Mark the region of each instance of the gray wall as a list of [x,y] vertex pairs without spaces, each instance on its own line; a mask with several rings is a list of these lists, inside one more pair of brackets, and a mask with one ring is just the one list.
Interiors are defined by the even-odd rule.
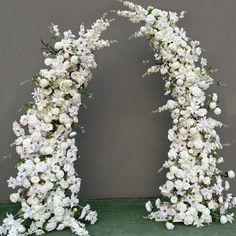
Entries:
[[[142,79],[142,74],[146,71],[147,65],[142,65],[142,60],[152,58],[152,53],[144,39],[128,40],[129,36],[139,27],[127,22],[125,18],[117,18],[105,35],[112,39],[118,39],[119,43],[96,54],[99,66],[94,72],[94,78],[90,84],[90,88],[94,93],[95,99],[88,104],[88,108],[82,111],[79,118],[86,128],[87,133],[78,137],[78,145],[82,156],[78,163],[77,167],[82,180],[81,198],[143,197],[154,196],[158,194],[158,187],[164,179],[163,174],[156,173],[162,163],[166,160],[169,143],[167,139],[167,132],[170,127],[170,118],[168,112],[154,115],[150,113],[155,108],[164,104],[167,98],[163,94],[163,82],[160,77],[154,76],[147,79]],[[9,0],[0,0],[0,95],[0,157],[8,154],[10,149],[9,145],[15,139],[11,129],[12,122],[20,117],[18,110],[21,105],[31,100],[32,84],[18,85],[23,81],[29,79],[43,66],[40,48],[40,37],[47,38],[47,26],[52,22],[58,24],[63,30],[70,28],[77,33],[81,22],[88,26],[106,11],[122,8],[120,4],[114,0]],[[214,78],[223,80],[228,86],[219,90],[221,104],[224,112],[220,118],[230,127],[220,130],[223,143],[232,142],[223,152],[226,162],[221,168],[236,168],[236,121],[236,85],[235,81],[236,65],[236,0],[230,0],[148,0],[135,2],[180,12],[183,8],[188,12],[181,24],[186,28],[189,36],[202,42],[202,46],[208,50],[206,54],[209,62],[220,71]],[[6,181],[10,175],[15,175],[16,156],[13,149],[11,159],[0,159],[0,201],[7,201],[9,192]],[[233,190],[236,194],[235,180],[232,184]]]

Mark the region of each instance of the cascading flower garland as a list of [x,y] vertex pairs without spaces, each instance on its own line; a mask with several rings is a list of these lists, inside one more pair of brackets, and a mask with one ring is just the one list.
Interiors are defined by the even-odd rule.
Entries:
[[61,36],[57,25],[52,24],[50,28],[56,41],[55,46],[51,46],[43,42],[43,46],[46,66],[51,67],[48,69],[41,69],[39,75],[33,77],[33,81],[37,86],[33,93],[34,102],[27,104],[27,113],[20,118],[20,122],[13,122],[13,130],[17,137],[14,143],[16,146],[16,151],[20,157],[17,167],[18,173],[16,178],[10,177],[7,184],[13,189],[18,188],[17,192],[10,195],[10,199],[12,203],[21,202],[21,208],[17,215],[7,214],[0,229],[0,235],[19,236],[34,234],[40,235],[53,230],[62,230],[69,227],[73,233],[81,236],[90,235],[81,221],[88,221],[93,225],[97,219],[97,212],[91,210],[89,204],[84,207],[79,205],[79,200],[77,196],[80,190],[80,186],[81,180],[75,171],[74,164],[77,158],[77,148],[75,144],[75,139],[76,133],[72,130],[78,123],[78,112],[82,104],[81,97],[91,95],[87,88],[87,84],[91,77],[91,69],[97,68],[93,52],[104,47],[109,47],[112,41],[100,39],[101,33],[109,27],[110,23],[104,16],[93,24],[91,29],[85,30],[83,25],[80,26],[79,37],[75,37],[69,29]]
[[217,168],[217,164],[223,162],[223,158],[217,151],[223,147],[215,128],[222,126],[222,123],[208,116],[208,112],[213,111],[217,116],[222,112],[218,105],[218,98],[216,93],[208,94],[205,92],[211,85],[215,83],[211,75],[213,71],[211,67],[207,66],[207,60],[201,57],[201,50],[199,41],[194,41],[187,37],[184,29],[177,26],[176,22],[184,16],[184,11],[179,16],[175,13],[148,7],[147,10],[140,6],[127,1],[122,1],[122,3],[131,10],[118,10],[118,15],[128,18],[131,22],[135,23],[144,22],[144,24],[134,36],[137,37],[145,37],[149,42],[154,52],[156,64],[147,70],[147,74],[156,73],[163,75],[165,83],[165,95],[170,94],[171,98],[159,111],[170,110],[173,121],[173,126],[168,133],[168,138],[171,142],[170,149],[168,153],[168,160],[162,166],[168,170],[166,175],[167,181],[160,188],[163,199],[158,198],[153,206],[150,201],[146,203],[146,208],[149,213],[148,218],[157,221],[165,221],[167,229],[171,230],[175,227],[173,223],[182,222],[186,225],[195,225],[197,228],[210,223],[214,220],[217,220],[224,224],[228,222],[232,222],[234,214],[228,211],[236,205],[236,198],[231,193],[227,193],[230,186],[227,179],[236,177],[234,171],[223,172]]

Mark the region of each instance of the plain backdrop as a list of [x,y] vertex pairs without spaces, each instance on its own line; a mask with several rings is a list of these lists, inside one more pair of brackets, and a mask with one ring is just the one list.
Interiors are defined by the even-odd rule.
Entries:
[[[103,37],[118,40],[117,44],[96,53],[98,68],[93,72],[94,76],[88,87],[94,92],[94,99],[88,102],[88,108],[80,111],[79,120],[86,130],[86,134],[78,134],[77,141],[81,157],[76,164],[79,174],[82,179],[81,198],[135,198],[156,196],[159,194],[158,187],[164,180],[164,173],[158,173],[158,170],[166,159],[169,146],[167,135],[168,129],[172,126],[169,112],[152,115],[151,111],[164,104],[168,98],[163,95],[163,80],[157,75],[144,79],[142,77],[148,67],[141,62],[154,57],[145,39],[128,39],[139,26],[130,23],[125,19],[117,16],[113,13],[109,13],[110,18],[117,18]],[[17,111],[24,104],[32,100],[31,95],[33,84],[29,82],[22,86],[18,85],[23,81],[28,80],[43,67],[40,38],[48,39],[48,25],[52,22],[59,25],[62,31],[70,28],[76,34],[82,21],[87,27],[105,12],[115,9],[123,8],[119,2],[111,0],[0,0],[0,131],[0,157],[13,153],[10,159],[0,158],[0,201],[7,201],[10,191],[7,186],[6,180],[11,176],[16,174],[16,163],[18,157],[13,150],[9,147],[15,138],[12,131],[12,122],[19,119],[21,113]],[[187,15],[180,23],[187,31],[188,36],[201,41],[202,47],[207,50],[204,54],[208,59],[209,63],[219,71],[215,76],[215,80],[221,80],[227,85],[223,88],[214,88],[219,94],[223,114],[219,117],[229,127],[219,130],[223,144],[231,142],[231,146],[225,148],[222,152],[226,162],[219,168],[236,169],[236,85],[235,81],[236,69],[236,0],[146,0],[144,1],[133,1],[144,6],[152,5],[158,8],[180,12],[186,9]],[[232,191],[236,193],[235,181],[232,181]]]

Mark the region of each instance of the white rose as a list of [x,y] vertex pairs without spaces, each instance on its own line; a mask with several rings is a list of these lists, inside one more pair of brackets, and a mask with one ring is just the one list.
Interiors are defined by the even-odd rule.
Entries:
[[50,221],[50,223],[47,223],[46,228],[45,227],[46,231],[48,231],[49,232],[54,230],[57,226],[57,222],[55,221]]
[[61,42],[56,42],[54,46],[56,50],[59,50],[63,48],[63,43]]
[[174,179],[174,174],[172,172],[168,172],[166,175],[167,179],[172,180]]
[[211,181],[210,177],[205,177],[203,181],[204,184],[209,185],[210,185]]
[[235,172],[233,170],[229,170],[231,171],[228,171],[228,177],[231,179],[235,178]]
[[187,225],[191,225],[192,224],[194,220],[192,216],[190,215],[189,215],[185,217],[184,220],[184,224]]
[[78,62],[78,57],[74,55],[74,56],[71,57],[71,63],[73,64],[77,64]]
[[14,203],[17,203],[15,202],[19,201],[20,197],[18,193],[14,193],[10,195],[10,201]]
[[57,115],[55,116],[59,115],[60,111],[60,109],[56,107],[51,110],[53,115]]
[[194,141],[194,145],[196,149],[202,149],[203,148],[203,144],[202,140],[199,139],[199,140]]
[[146,22],[150,24],[153,24],[155,22],[156,18],[155,19],[154,15],[150,14],[146,17]]
[[170,200],[172,204],[173,202],[173,204],[177,203],[178,199],[176,196],[172,196]]
[[44,118],[45,123],[47,123],[47,124],[51,123],[52,119],[50,118],[52,117],[46,116]]
[[217,109],[216,107],[214,111],[215,115],[220,115],[221,114],[221,110],[218,106]]
[[171,67],[175,70],[177,70],[179,68],[180,64],[177,60],[176,62],[173,63]]
[[179,210],[181,212],[185,212],[187,209],[187,205],[182,202],[179,202],[177,205],[177,210]]
[[54,214],[57,216],[62,216],[63,215],[65,211],[63,207],[58,206],[58,208],[57,206],[54,210]]
[[44,148],[44,151],[45,155],[51,155],[53,152],[54,151],[52,147],[50,146],[48,146]]
[[45,88],[49,85],[49,81],[45,79],[40,79],[39,84],[41,88]]
[[175,225],[169,222],[166,222],[166,228],[169,230],[173,230],[175,226],[173,226]]
[[44,62],[46,66],[50,66],[52,63],[52,59],[50,58],[46,58]]
[[202,94],[202,90],[198,87],[196,86],[194,86],[190,88],[190,90],[192,94],[193,95],[197,97],[198,97]]
[[40,179],[38,176],[34,176],[32,177],[31,178],[31,182],[35,184],[39,183]]
[[177,49],[177,44],[175,43],[171,43],[169,46],[169,47],[172,51],[176,51]]
[[64,171],[68,172],[69,171],[71,167],[70,164],[65,164],[63,168],[64,170]]
[[186,77],[186,79],[188,82],[192,82],[196,77],[194,73],[189,73]]
[[226,224],[228,220],[226,216],[224,215],[223,214],[220,218],[221,225],[222,224]]
[[183,80],[182,79],[178,79],[177,81],[177,85],[180,86],[184,85],[183,84]]
[[195,135],[198,131],[197,130],[195,127],[192,127],[189,131],[191,135]]
[[170,149],[168,153],[168,157],[171,158],[175,158],[177,155],[176,151],[174,149]]
[[179,97],[178,100],[179,104],[182,105],[186,102],[186,99],[183,97]]
[[63,80],[62,80],[59,86],[61,90],[68,92],[68,87],[69,89],[72,85],[74,83],[70,80],[67,79]]
[[166,186],[167,190],[171,191],[174,187],[175,186],[173,182],[168,180],[166,183]]
[[199,109],[197,113],[200,117],[204,117],[207,113],[207,110],[204,108],[200,108],[202,109]]
[[57,172],[56,175],[59,180],[63,178],[64,176],[64,172],[61,170]]
[[52,189],[54,185],[50,182],[48,182],[44,184],[40,189],[40,190],[42,193],[46,193]]
[[160,10],[158,9],[153,9],[151,13],[153,14],[151,15],[158,16],[160,14]]
[[36,165],[36,169],[38,172],[42,172],[46,171],[47,167],[46,163],[44,162],[40,162]]
[[209,105],[210,109],[215,109],[217,105],[215,102],[211,102]]
[[63,57],[66,59],[70,58],[69,57],[69,53],[65,52],[67,53],[64,53]]
[[180,180],[176,180],[174,185],[177,190],[182,190],[184,186],[183,182]]
[[69,116],[67,114],[63,113],[61,115],[60,113],[59,119],[60,123],[67,123],[68,119],[69,121]]

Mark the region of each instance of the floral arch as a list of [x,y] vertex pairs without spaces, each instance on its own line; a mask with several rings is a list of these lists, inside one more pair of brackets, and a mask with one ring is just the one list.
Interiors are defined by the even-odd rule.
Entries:
[[94,51],[110,46],[113,41],[100,39],[101,35],[110,25],[110,21],[103,16],[94,23],[90,29],[86,30],[82,24],[77,37],[69,30],[65,32],[61,35],[57,25],[50,25],[50,31],[52,34],[52,39],[57,42],[53,45],[42,42],[43,46],[43,54],[45,57],[45,65],[49,68],[40,70],[39,75],[33,77],[32,79],[36,86],[33,95],[34,101],[25,106],[27,110],[26,114],[21,116],[20,121],[13,123],[13,130],[17,138],[14,143],[17,153],[20,157],[17,166],[18,173],[15,178],[11,177],[8,181],[8,186],[18,191],[10,195],[11,202],[21,204],[21,208],[17,215],[7,214],[0,229],[0,235],[19,236],[34,234],[39,235],[55,230],[62,230],[65,228],[70,228],[72,232],[78,235],[83,236],[89,235],[84,223],[87,221],[94,225],[97,219],[97,212],[91,210],[89,204],[84,207],[79,204],[78,194],[80,190],[80,184],[81,180],[75,170],[74,163],[77,159],[77,148],[75,144],[75,138],[76,134],[73,130],[78,124],[78,113],[80,108],[84,105],[82,100],[84,96],[90,97],[92,95],[87,88],[87,84],[92,77],[91,70],[97,67],[94,55]]
[[206,90],[212,85],[216,83],[211,76],[214,71],[211,66],[207,66],[207,60],[201,56],[202,51],[200,47],[200,43],[187,37],[185,30],[177,26],[177,21],[185,16],[183,11],[178,17],[178,13],[157,9],[151,6],[145,9],[141,6],[128,1],[121,1],[129,10],[118,10],[118,15],[128,18],[128,20],[134,23],[143,23],[142,27],[133,35],[136,37],[142,37],[146,38],[154,52],[154,56],[156,63],[148,69],[146,75],[153,73],[159,73],[163,76],[165,83],[165,95],[171,95],[166,105],[159,108],[160,112],[168,110],[171,114],[173,127],[168,131],[168,138],[171,142],[170,149],[168,153],[168,159],[162,167],[167,169],[166,180],[165,184],[160,187],[162,198],[158,198],[153,206],[150,201],[146,203],[146,208],[148,212],[147,218],[157,221],[162,221],[166,222],[166,227],[170,230],[174,228],[174,223],[182,222],[186,225],[194,225],[198,228],[215,220],[219,221],[223,224],[228,222],[232,222],[234,214],[229,210],[236,205],[236,198],[232,194],[228,192],[230,185],[227,179],[236,177],[234,171],[223,172],[216,165],[223,162],[223,157],[219,154],[218,150],[224,148],[215,129],[222,126],[221,122],[208,116],[211,111],[216,115],[221,115],[221,110],[218,104],[218,97],[216,93],[207,93]]

